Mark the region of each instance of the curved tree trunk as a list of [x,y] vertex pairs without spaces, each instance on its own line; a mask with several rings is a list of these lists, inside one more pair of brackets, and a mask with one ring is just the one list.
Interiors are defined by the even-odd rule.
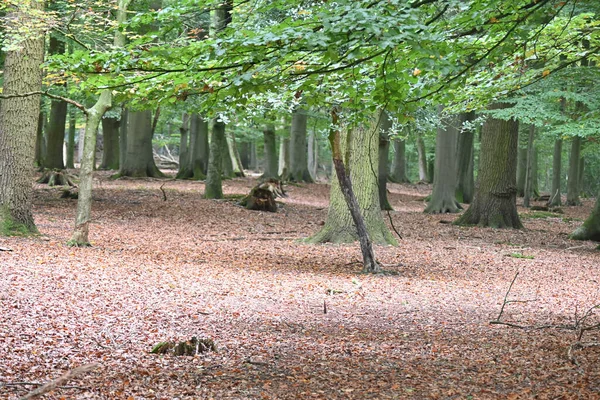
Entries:
[[102,129],[104,141],[104,145],[101,164],[99,168],[109,170],[119,170],[119,136],[120,120],[116,117],[106,117],[102,119]]
[[[437,129],[436,142],[435,169],[433,186],[433,190],[430,201],[424,212],[427,213],[455,213],[462,209],[461,205],[457,201],[455,196],[456,184],[456,150],[459,128],[459,118],[455,116],[442,117],[442,126]],[[439,114],[442,115],[442,108],[439,108]]]
[[390,204],[387,195],[388,167],[389,149],[390,145],[389,136],[392,126],[392,122],[387,112],[383,111],[380,115],[381,115],[379,134],[379,138],[378,169],[378,187],[380,206],[381,210],[394,210]]
[[581,205],[579,197],[579,166],[581,142],[581,138],[575,135],[572,139],[570,156],[567,186],[567,194],[566,205],[571,206],[576,206]]
[[557,207],[562,205],[561,196],[561,178],[562,156],[562,139],[555,139],[554,146],[553,158],[552,177],[552,182],[550,199],[548,205],[552,207]]
[[219,199],[223,198],[222,183],[222,162],[221,160],[222,154],[221,150],[223,146],[222,142],[225,141],[225,124],[219,121],[215,118],[212,122],[208,169],[205,185],[205,192],[204,197],[207,199]]
[[128,110],[127,125],[126,152],[124,161],[121,166],[119,176],[138,177],[164,177],[157,167],[154,161],[152,147],[152,110],[136,111]]
[[268,180],[266,179],[278,179],[278,162],[276,150],[276,142],[275,129],[273,124],[269,124],[265,126],[263,131],[264,143],[264,171],[260,179]]
[[[352,185],[364,222],[366,231],[372,243],[387,244],[398,244],[386,225],[381,213],[380,208],[377,179],[379,131],[376,119],[374,117],[370,125],[357,127],[353,130],[344,130],[341,136],[341,154],[347,154],[345,163],[347,167],[347,173]],[[341,243],[350,243],[359,239],[357,228],[340,185],[339,166],[336,164],[335,171],[339,179],[333,179],[330,191],[330,203],[326,222],[322,229],[306,241],[310,243],[322,243],[326,242]]]
[[[482,128],[479,171],[473,203],[469,208],[455,223],[459,225],[476,225],[497,228],[522,228],[516,205],[516,157],[518,145],[518,121],[513,120],[505,121],[489,117]],[[502,103],[495,103],[488,108],[493,109],[510,108],[510,104]]]
[[590,240],[600,242],[600,194],[599,192],[596,202],[595,206],[590,215],[583,224],[583,225],[576,229],[570,236],[571,239],[578,240]]
[[[10,98],[0,100],[0,235],[37,233],[32,213],[31,197],[33,168],[35,153],[36,134],[40,109],[40,95]],[[21,49],[8,51],[4,61],[2,95],[22,94],[42,90],[42,71],[40,67],[43,61],[44,49],[43,33],[35,30],[29,33],[30,38],[21,42]],[[29,19],[27,14],[10,9],[5,21],[10,25]],[[43,10],[43,1],[25,0],[23,4],[27,3],[33,10]]]
[[474,132],[470,129],[465,129],[463,125],[465,122],[475,120],[475,112],[473,112],[459,114],[459,125],[461,129],[459,134],[457,146],[457,179],[456,198],[459,203],[464,203],[471,204],[474,193],[474,151],[473,147],[474,141]]
[[313,182],[312,178],[308,170],[307,151],[307,120],[308,118],[305,110],[301,108],[298,108],[293,111],[292,117],[290,139],[290,161],[289,180],[296,182]]

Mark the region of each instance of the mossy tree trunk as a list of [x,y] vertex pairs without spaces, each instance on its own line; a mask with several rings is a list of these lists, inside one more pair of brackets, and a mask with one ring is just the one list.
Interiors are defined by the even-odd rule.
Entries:
[[475,112],[459,113],[459,124],[461,128],[458,138],[457,151],[457,179],[456,198],[459,203],[464,203],[471,204],[474,193],[474,133],[472,129],[464,126],[464,122],[469,122],[475,119]]
[[[65,131],[67,112],[67,103],[62,100],[52,100],[50,107],[50,116],[47,134],[46,149],[43,165],[46,169],[61,170],[65,168],[64,163],[63,150],[65,135]],[[50,54],[62,54],[65,50],[64,42],[57,39],[54,35],[50,35],[49,46],[48,50]]]
[[562,205],[561,194],[561,179],[562,157],[562,139],[557,138],[554,143],[553,159],[552,170],[552,180],[551,193],[550,197],[549,206],[553,207],[557,207]]
[[276,142],[275,129],[273,124],[267,124],[263,130],[264,144],[264,171],[260,179],[278,179],[278,162],[276,150]]
[[[40,95],[6,98],[0,100],[0,235],[38,233],[33,218],[31,200],[33,167],[34,163],[36,136],[40,111]],[[20,43],[20,48],[6,52],[4,61],[2,95],[7,96],[40,91],[42,86],[42,65],[44,52],[44,43],[43,32],[34,30],[28,33],[28,38]],[[5,21],[9,28],[17,29],[13,24],[29,20],[28,11],[19,11],[28,6],[37,12],[43,9],[44,2],[35,0],[23,0],[17,10],[9,6]]]
[[[522,228],[516,205],[516,157],[518,145],[518,121],[513,120],[505,121],[489,117],[482,128],[479,172],[473,202],[469,208],[455,223],[459,225],[477,225],[485,227],[502,228]],[[492,110],[510,107],[512,105],[505,103],[495,103],[488,108]]]
[[205,185],[205,192],[204,197],[208,199],[219,199],[223,198],[222,183],[222,162],[221,160],[222,154],[221,150],[223,146],[223,141],[225,141],[225,124],[215,118],[212,123],[211,135],[209,149],[209,160],[206,180]]
[[590,240],[600,242],[600,194],[599,192],[596,202],[595,206],[590,215],[582,225],[573,232],[570,236],[571,239],[578,240]]
[[121,121],[118,117],[112,116],[110,117],[106,117],[102,119],[102,130],[104,142],[104,145],[101,163],[99,168],[107,170],[119,170],[119,134]]
[[389,202],[387,195],[388,167],[390,141],[389,137],[392,126],[392,122],[387,112],[383,111],[381,117],[378,141],[378,187],[380,206],[381,210],[391,210],[393,209]]
[[153,134],[152,129],[152,110],[135,111],[129,110],[127,118],[127,131],[125,159],[121,166],[119,175],[130,177],[162,177],[164,176],[159,170],[154,162],[152,144],[152,138]]
[[378,162],[379,130],[377,123],[378,117],[373,119],[371,124],[367,126],[360,126],[352,130],[346,129],[341,132],[334,130],[336,134],[340,134],[341,153],[346,155],[344,160],[341,161],[345,171],[340,170],[339,162],[334,166],[337,178],[332,180],[330,192],[330,202],[327,219],[322,229],[306,241],[310,243],[323,243],[327,242],[340,243],[349,243],[360,239],[355,220],[358,216],[352,214],[349,209],[346,189],[341,184],[339,174],[343,174],[341,178],[345,180],[347,175],[348,182],[344,181],[343,185],[350,183],[359,206],[360,214],[364,220],[365,229],[371,242],[382,244],[398,244],[386,225],[380,209],[379,196],[377,181]]
[[440,107],[438,111],[441,118],[441,126],[437,128],[436,140],[435,169],[433,186],[433,190],[430,201],[424,212],[427,213],[455,213],[462,209],[461,205],[457,201],[455,196],[457,175],[456,172],[456,154],[457,142],[459,130],[459,118],[456,116],[446,116],[442,117],[443,109]]
[[579,164],[580,160],[581,138],[577,136],[573,136],[571,144],[571,148],[569,162],[568,178],[567,183],[567,194],[566,205],[571,206],[575,206],[582,205],[579,196]]
[[308,117],[305,110],[300,107],[295,109],[292,115],[290,138],[290,161],[289,180],[296,182],[313,182],[312,178],[308,170],[307,149],[307,121]]

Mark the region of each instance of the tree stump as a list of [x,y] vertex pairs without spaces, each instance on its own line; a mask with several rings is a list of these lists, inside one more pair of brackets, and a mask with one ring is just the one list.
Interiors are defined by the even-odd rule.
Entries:
[[47,184],[50,186],[76,186],[73,181],[74,177],[70,175],[64,170],[59,170],[53,169],[44,171],[43,175],[37,181],[37,183]]
[[276,212],[278,207],[275,199],[279,197],[287,197],[283,189],[281,181],[273,179],[271,179],[264,182],[260,183],[251,190],[249,194],[242,199],[239,204],[250,210]]

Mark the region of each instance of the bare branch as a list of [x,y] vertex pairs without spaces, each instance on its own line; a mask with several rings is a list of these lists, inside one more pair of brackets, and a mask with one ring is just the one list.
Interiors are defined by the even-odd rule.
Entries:
[[27,400],[36,398],[55,389],[59,387],[65,383],[69,380],[79,375],[84,373],[89,372],[95,369],[100,365],[94,363],[90,364],[84,365],[68,371],[60,377],[47,383],[36,389],[30,392],[26,395],[20,398],[20,400]]

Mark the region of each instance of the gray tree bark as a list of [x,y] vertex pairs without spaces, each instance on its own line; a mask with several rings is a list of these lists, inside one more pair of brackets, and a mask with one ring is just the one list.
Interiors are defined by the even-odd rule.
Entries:
[[308,170],[307,151],[307,115],[304,109],[298,108],[294,110],[292,117],[290,138],[290,161],[289,180],[296,182],[313,182],[310,174]]
[[555,140],[554,145],[553,157],[552,178],[552,182],[550,199],[548,205],[552,207],[562,206],[561,193],[561,179],[562,157],[562,144],[563,142],[561,138]]
[[417,135],[416,141],[418,157],[419,181],[422,182],[428,182],[428,164],[427,160],[425,144],[421,133],[418,132]]
[[[65,131],[67,112],[67,102],[60,100],[52,100],[50,108],[50,116],[47,135],[46,150],[43,165],[45,168],[61,170],[64,169],[64,163],[63,150],[65,135]],[[65,50],[65,46],[64,42],[58,40],[54,35],[50,35],[48,52],[51,54],[62,54]]]
[[106,117],[102,119],[102,129],[104,141],[104,145],[101,164],[99,168],[109,170],[119,170],[119,156],[120,152],[119,147],[119,134],[121,121],[116,117]]
[[264,171],[260,179],[278,179],[278,162],[276,150],[276,144],[275,129],[273,124],[269,124],[265,126],[263,131],[264,141]]
[[379,122],[378,159],[378,187],[380,206],[381,210],[391,210],[393,209],[389,202],[387,195],[388,168],[389,150],[390,144],[389,137],[392,126],[392,122],[387,112],[383,110],[380,115],[381,121]]
[[457,152],[457,179],[456,198],[459,203],[464,203],[471,204],[474,193],[474,133],[471,129],[464,129],[464,122],[475,120],[475,112],[459,113],[459,123],[461,130],[458,137]]
[[580,160],[581,138],[577,136],[573,136],[571,144],[571,149],[569,163],[567,186],[567,194],[566,205],[571,206],[577,206],[582,204],[579,198],[579,164]]
[[222,154],[221,150],[225,139],[225,124],[219,121],[215,118],[212,123],[208,169],[205,185],[205,192],[204,197],[208,199],[219,199],[223,198],[222,183],[222,162],[221,160]]
[[126,150],[125,155],[125,159],[121,166],[119,175],[131,177],[163,177],[164,175],[159,170],[154,162],[152,144],[152,138],[153,134],[152,125],[152,110],[136,111],[129,110],[127,118]]
[[534,155],[535,149],[534,145],[535,137],[536,130],[533,124],[529,126],[529,131],[527,149],[527,161],[525,171],[525,182],[524,193],[523,206],[529,208],[530,206],[530,199],[532,195],[533,189],[533,174]]

